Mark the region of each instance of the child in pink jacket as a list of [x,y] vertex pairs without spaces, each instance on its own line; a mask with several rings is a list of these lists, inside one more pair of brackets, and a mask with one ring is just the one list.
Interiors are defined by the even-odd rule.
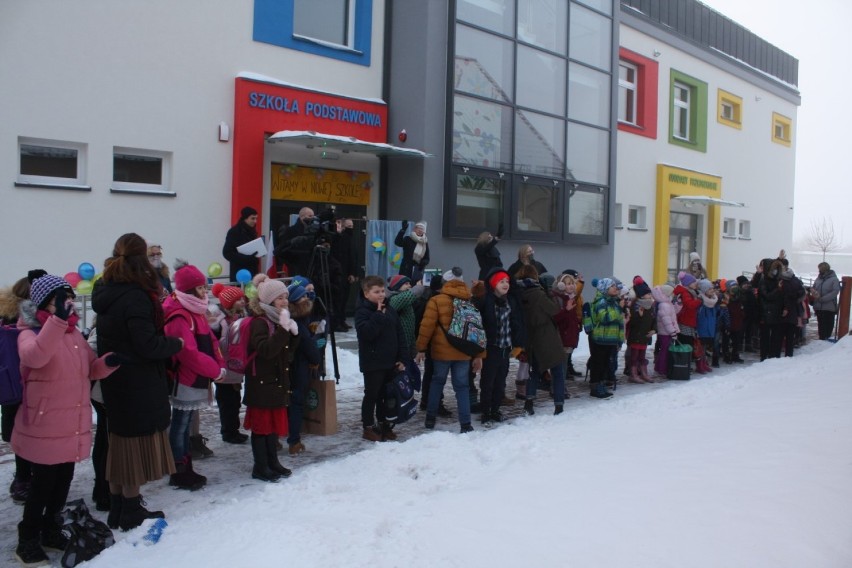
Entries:
[[659,349],[655,358],[654,371],[661,376],[666,376],[668,372],[669,358],[669,347],[680,332],[677,316],[680,306],[675,306],[672,302],[673,289],[670,285],[655,286],[652,290],[653,299],[657,302],[656,317],[656,328],[659,345]]
[[90,402],[91,380],[103,379],[117,368],[120,356],[110,353],[98,358],[75,325],[79,318],[75,312],[73,289],[63,278],[32,270],[30,299],[21,305],[18,344],[24,388],[21,407],[17,413],[11,443],[15,453],[32,462],[33,473],[30,491],[24,506],[23,518],[18,526],[19,540],[15,555],[25,566],[48,561],[44,548],[63,551],[69,540],[61,533],[58,515],[65,504],[74,472],[75,463],[89,457],[92,441],[92,413]]

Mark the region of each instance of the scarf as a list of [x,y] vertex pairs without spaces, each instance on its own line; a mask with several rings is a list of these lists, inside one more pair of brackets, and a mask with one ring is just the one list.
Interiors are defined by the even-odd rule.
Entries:
[[267,318],[274,324],[279,324],[281,310],[272,306],[273,305],[262,303],[264,302],[258,302],[258,304],[263,310]]
[[[76,329],[76,325],[79,321],[79,317],[76,312],[72,312],[67,319],[67,327],[64,333],[70,333]],[[43,327],[46,322],[52,314],[51,314],[45,310],[38,310],[36,313],[36,317]]]
[[410,238],[417,243],[414,249],[413,253],[413,257],[414,261],[418,263],[422,260],[426,253],[426,246],[428,241],[425,234],[421,237],[416,234],[413,231],[410,235]]
[[175,291],[174,293],[180,305],[192,313],[202,315],[206,313],[208,306],[210,300],[206,297],[203,299],[197,297],[197,296],[179,291]]

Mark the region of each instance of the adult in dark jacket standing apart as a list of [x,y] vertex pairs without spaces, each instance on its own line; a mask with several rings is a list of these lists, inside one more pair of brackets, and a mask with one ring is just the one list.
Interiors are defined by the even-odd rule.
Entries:
[[248,270],[252,276],[258,273],[259,261],[256,256],[243,254],[237,251],[237,247],[252,241],[258,237],[256,229],[258,214],[254,208],[247,206],[241,210],[240,220],[228,230],[222,252],[223,256],[230,262],[229,282],[237,282],[236,275],[239,270],[244,269]]
[[480,233],[474,250],[480,270],[478,279],[484,281],[489,273],[495,268],[502,268],[503,266],[500,253],[496,246],[502,237],[503,231],[502,223],[498,228],[497,233],[493,235],[488,231]]
[[782,321],[782,334],[785,344],[785,357],[792,357],[796,340],[799,335],[799,328],[803,314],[803,302],[805,295],[803,283],[795,275],[791,269],[787,268],[780,273],[779,286],[782,290],[783,298],[783,305],[781,317]]
[[427,225],[426,221],[418,221],[409,235],[404,234],[408,227],[408,220],[403,220],[402,227],[395,239],[394,244],[402,249],[402,257],[399,274],[409,277],[413,283],[417,283],[422,277],[423,272],[430,261],[428,241],[426,234]]
[[499,409],[505,395],[506,379],[509,369],[510,357],[518,354],[526,343],[526,337],[521,307],[515,296],[509,294],[510,280],[509,274],[500,268],[493,268],[484,279],[486,294],[475,303],[481,314],[487,340],[486,356],[483,362],[480,381],[481,421],[484,427],[490,427],[494,422],[503,422],[503,416]]
[[840,289],[839,279],[828,263],[822,261],[818,266],[819,275],[813,284],[811,294],[811,302],[817,317],[818,325],[818,336],[820,340],[830,339],[834,330],[835,316],[838,308],[837,299]]
[[314,222],[315,214],[312,208],[302,207],[298,214],[298,220],[292,225],[282,225],[278,230],[276,247],[274,252],[277,262],[286,264],[288,275],[308,275],[308,271],[314,240],[306,237],[307,227]]
[[106,259],[104,273],[94,288],[92,306],[97,315],[97,334],[98,354],[117,352],[129,359],[101,384],[109,425],[109,446],[105,475],[109,483],[110,499],[109,526],[126,530],[139,526],[146,518],[163,518],[163,512],[145,510],[139,490],[141,485],[174,473],[175,468],[167,432],[170,422],[170,408],[165,362],[183,348],[182,339],[164,336],[164,315],[159,299],[161,287],[147,256],[145,239],[134,233],[128,233],[117,239],[111,257]]
[[780,260],[764,259],[762,263],[762,275],[758,287],[758,297],[760,305],[760,360],[762,361],[768,358],[779,358],[782,344],[782,315],[784,299],[782,289],[779,285],[781,274],[784,268]]
[[533,247],[528,244],[521,246],[518,251],[518,260],[511,265],[507,271],[513,279],[517,279],[517,274],[520,269],[525,266],[532,266],[538,275],[548,272],[545,266],[540,262],[535,259]]
[[346,322],[346,308],[350,293],[350,285],[358,280],[358,270],[354,248],[354,227],[352,219],[342,218],[336,221],[337,238],[332,242],[330,254],[340,264],[341,270],[339,285],[332,298],[333,308],[333,316],[332,327],[335,332],[347,332],[352,328]]

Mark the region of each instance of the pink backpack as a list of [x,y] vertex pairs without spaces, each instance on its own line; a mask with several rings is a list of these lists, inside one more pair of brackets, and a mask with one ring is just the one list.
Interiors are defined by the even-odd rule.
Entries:
[[[226,333],[223,336],[221,347],[226,360],[226,366],[230,371],[240,374],[245,374],[247,368],[257,355],[256,351],[249,354],[249,346],[250,334],[249,327],[251,323],[257,316],[250,316],[238,319],[229,326]],[[270,335],[273,333],[273,325],[265,316],[263,319],[267,324]]]

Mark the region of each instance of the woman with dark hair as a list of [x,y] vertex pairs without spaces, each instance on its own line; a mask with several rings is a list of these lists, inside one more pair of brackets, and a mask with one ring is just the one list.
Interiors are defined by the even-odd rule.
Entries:
[[156,244],[148,245],[147,252],[147,256],[149,261],[154,269],[161,284],[164,290],[163,295],[164,296],[173,292],[170,279],[170,274],[168,266],[163,260],[162,246]]
[[160,299],[161,287],[157,274],[147,258],[147,246],[143,238],[134,233],[127,233],[117,240],[111,257],[105,260],[103,276],[96,284],[93,294],[92,306],[97,315],[97,341],[99,354],[115,351],[126,357],[127,362],[101,384],[109,425],[109,448],[107,456],[106,477],[109,482],[110,498],[109,527],[127,530],[139,526],[146,518],[164,518],[162,511],[147,511],[139,492],[141,485],[176,472],[167,431],[170,421],[170,408],[165,362],[183,348],[182,339],[164,336],[164,317]]

